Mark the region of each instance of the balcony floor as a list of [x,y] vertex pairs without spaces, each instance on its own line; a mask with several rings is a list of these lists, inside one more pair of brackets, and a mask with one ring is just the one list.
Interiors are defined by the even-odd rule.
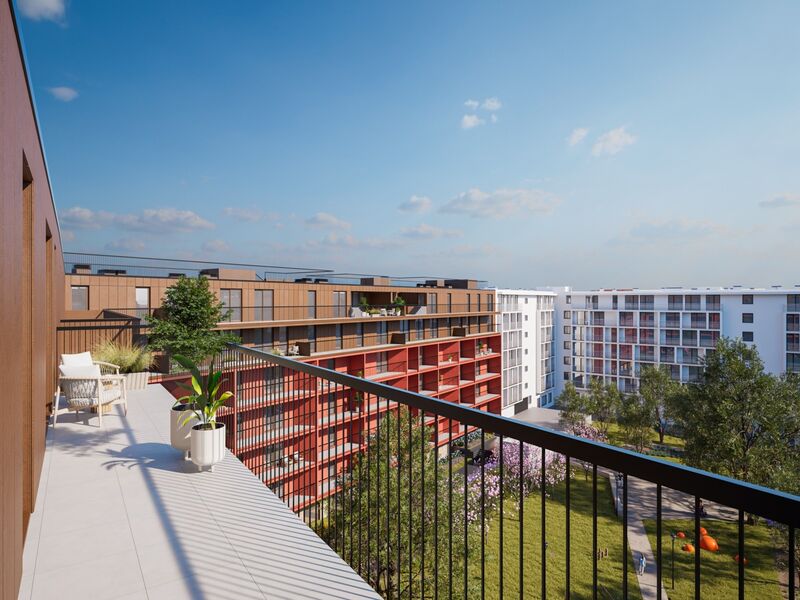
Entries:
[[104,416],[102,429],[97,427],[97,416],[81,413],[77,422],[74,413],[60,415],[56,429],[50,428],[36,508],[30,522],[25,549],[20,598],[150,598],[211,598],[234,599],[277,598],[378,598],[375,592],[241,463],[230,452],[214,471],[201,473],[169,445],[168,411],[173,399],[161,385],[150,385],[146,391],[130,392],[127,418],[116,405],[112,414]]

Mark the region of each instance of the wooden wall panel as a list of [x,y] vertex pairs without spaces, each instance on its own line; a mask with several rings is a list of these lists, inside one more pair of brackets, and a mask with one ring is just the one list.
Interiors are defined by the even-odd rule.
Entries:
[[[16,598],[20,581],[25,525],[34,506],[44,452],[47,404],[51,402],[55,386],[52,353],[55,346],[55,323],[60,317],[64,303],[64,279],[60,237],[21,52],[11,2],[3,0],[0,4],[0,165],[0,279],[0,331],[0,363],[4,364],[0,376],[0,413],[4,416],[0,440],[0,599]],[[32,184],[28,218],[24,211],[23,177],[25,160]]]

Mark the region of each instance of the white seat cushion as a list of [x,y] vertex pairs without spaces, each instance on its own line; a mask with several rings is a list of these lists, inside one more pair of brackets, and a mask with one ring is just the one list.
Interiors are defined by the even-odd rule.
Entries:
[[93,365],[93,360],[90,352],[86,352],[75,354],[61,354],[61,361],[63,365],[76,366],[89,366]]
[[74,378],[97,379],[101,377],[100,367],[91,363],[88,365],[63,364],[59,366],[59,371],[62,376],[67,377]]

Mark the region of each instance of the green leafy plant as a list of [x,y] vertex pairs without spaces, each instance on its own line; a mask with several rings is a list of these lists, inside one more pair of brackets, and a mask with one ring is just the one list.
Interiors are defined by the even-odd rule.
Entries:
[[92,357],[96,360],[109,363],[116,365],[120,368],[120,373],[134,373],[146,371],[153,365],[153,353],[143,346],[119,344],[113,341],[106,341],[95,346],[92,350]]
[[216,413],[224,405],[227,400],[233,396],[232,392],[220,392],[220,387],[222,383],[222,371],[214,371],[214,363],[212,359],[208,370],[208,374],[204,376],[193,361],[181,355],[175,355],[174,359],[191,374],[191,384],[179,383],[181,387],[190,393],[177,400],[176,404],[185,404],[191,407],[180,425],[185,425],[193,416],[197,418],[202,429],[214,429],[216,424]]
[[360,300],[359,301],[359,306],[362,311],[367,312],[369,311],[371,307],[370,306],[365,296],[361,296]]
[[208,281],[206,277],[193,278],[181,277],[165,291],[165,297],[160,310],[161,315],[151,319],[150,343],[152,348],[166,351],[173,356],[180,355],[194,362],[199,362],[222,351],[227,343],[240,341],[238,337],[228,333],[214,330],[218,323],[226,318],[229,313],[210,290]]
[[401,296],[396,296],[393,301],[393,305],[397,308],[402,309],[405,305],[406,307],[406,300]]

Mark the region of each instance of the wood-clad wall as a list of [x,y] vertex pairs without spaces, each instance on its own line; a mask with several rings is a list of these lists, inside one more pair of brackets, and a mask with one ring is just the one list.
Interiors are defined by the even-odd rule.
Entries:
[[0,599],[17,598],[21,574],[24,537],[30,513],[34,508],[44,453],[48,405],[55,390],[55,330],[63,309],[64,279],[60,237],[35,116],[31,100],[11,2],[0,3],[0,204],[0,298],[0,410],[3,420],[0,438]]

